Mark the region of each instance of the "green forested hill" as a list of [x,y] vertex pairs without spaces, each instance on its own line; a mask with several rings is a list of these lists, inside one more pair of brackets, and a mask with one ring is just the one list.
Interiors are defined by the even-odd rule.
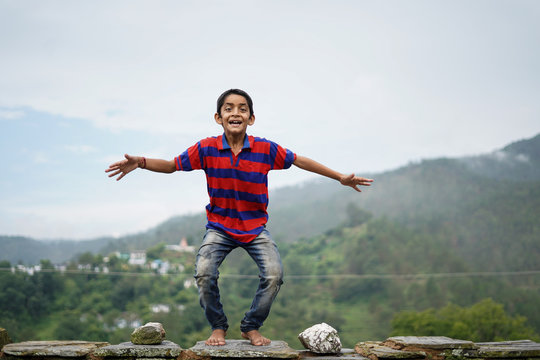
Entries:
[[[540,276],[537,271],[540,251],[540,180],[533,171],[516,172],[514,177],[497,177],[498,172],[484,173],[461,159],[438,159],[423,161],[374,176],[377,182],[360,195],[334,182],[321,180],[275,191],[271,198],[269,226],[279,244],[285,269],[285,282],[263,331],[272,338],[286,340],[294,347],[298,346],[296,335],[314,323],[327,322],[338,329],[344,345],[350,347],[358,340],[381,340],[392,333],[392,318],[407,311],[397,323],[418,332],[402,335],[425,335],[431,324],[416,328],[402,323],[413,311],[435,318],[439,313],[428,309],[456,309],[467,314],[471,312],[454,306],[478,309],[494,302],[533,330],[517,332],[538,340],[540,329]],[[73,272],[44,272],[33,275],[0,271],[0,320],[16,340],[73,338],[119,342],[129,339],[129,322],[161,321],[167,330],[168,338],[187,348],[208,335],[208,327],[198,304],[196,290],[191,284],[194,255],[187,253],[179,255],[165,252],[163,243],[177,243],[180,237],[186,236],[194,243],[199,241],[205,224],[202,214],[174,218],[150,231],[111,241],[106,247],[98,247],[105,254],[117,249],[149,248],[149,255],[180,265],[167,276],[156,276],[147,269],[133,267],[113,256],[106,264],[102,257],[86,254],[68,266]],[[232,327],[237,325],[250,303],[258,281],[257,270],[249,257],[237,249],[223,263],[220,280],[223,301]],[[537,137],[528,142],[520,142],[506,147],[522,160],[528,158],[532,167],[539,144]],[[105,267],[111,272],[92,274],[78,271],[81,264],[84,270]],[[167,313],[150,310],[157,304],[170,306]],[[30,252],[33,242],[23,238]],[[44,263],[44,268],[52,269],[51,263]],[[231,327],[231,338],[238,336]]]
[[61,263],[73,257],[77,254],[83,253],[89,251],[96,251],[110,243],[113,238],[101,238],[83,241],[71,241],[67,240],[47,241],[42,241],[20,236],[4,236],[0,235],[0,261],[5,260],[9,261],[14,264],[20,263],[29,265],[38,264],[42,258],[50,260],[54,263]]
[[[344,346],[351,347],[360,340],[381,340],[391,335],[393,318],[403,311],[413,312],[444,308],[449,302],[466,308],[488,298],[501,305],[509,315],[523,319],[531,331],[515,331],[518,335],[526,333],[528,338],[539,341],[540,325],[540,278],[538,274],[476,274],[469,263],[453,248],[446,245],[453,240],[444,232],[434,232],[428,227],[409,227],[387,218],[372,218],[366,212],[350,210],[346,226],[338,226],[324,233],[280,246],[285,270],[284,284],[274,304],[271,315],[262,330],[269,337],[286,341],[294,347],[298,347],[297,334],[315,323],[326,322],[338,329]],[[194,255],[185,253],[181,257],[152,247],[152,253],[157,257],[184,264],[183,270],[170,272],[168,276],[157,276],[148,270],[130,267],[116,259],[103,265],[101,257],[81,256],[78,265],[91,264],[91,269],[106,265],[112,273],[77,271],[77,263],[69,265],[73,272],[41,272],[35,274],[0,272],[0,318],[2,325],[16,341],[55,339],[101,340],[116,343],[128,340],[132,322],[160,321],[164,324],[169,339],[187,348],[208,336],[210,330],[198,304],[196,288],[188,282],[192,277]],[[239,337],[238,324],[249,306],[258,283],[257,269],[249,257],[238,248],[225,261],[220,271],[221,297],[231,325],[230,338]],[[427,323],[415,331],[400,335],[425,335],[431,325]],[[156,312],[151,309],[158,304],[169,307],[167,312]],[[489,312],[487,321],[498,322]],[[490,337],[482,337],[478,341],[492,341]],[[51,264],[44,264],[43,269],[51,269]]]
[[[477,266],[500,267],[503,254],[512,260],[502,267],[518,268],[523,264],[534,265],[523,254],[538,254],[538,223],[535,219],[540,218],[539,202],[540,170],[540,134],[530,139],[518,141],[490,154],[458,159],[435,159],[407,165],[396,170],[372,175],[375,179],[373,186],[358,194],[332,181],[321,179],[299,185],[277,189],[271,193],[269,210],[270,216],[268,227],[278,242],[286,243],[321,233],[344,222],[348,212],[358,208],[366,210],[378,217],[386,217],[407,226],[418,225],[432,227],[433,231],[451,231],[454,237],[453,245],[461,255],[471,260],[479,260]],[[92,241],[46,243],[18,237],[0,237],[0,259],[15,262],[37,263],[42,256],[57,261],[67,260],[79,252],[92,251],[106,254],[114,250],[143,249],[161,242],[177,244],[181,237],[187,237],[191,244],[198,244],[204,231],[205,215],[201,214],[175,217],[149,231],[115,239],[99,239]],[[498,260],[495,264],[492,255]]]
[[486,155],[461,158],[460,162],[464,163],[470,170],[483,176],[498,179],[506,179],[514,181],[532,181],[540,179],[540,133],[533,138],[514,142],[500,150]]

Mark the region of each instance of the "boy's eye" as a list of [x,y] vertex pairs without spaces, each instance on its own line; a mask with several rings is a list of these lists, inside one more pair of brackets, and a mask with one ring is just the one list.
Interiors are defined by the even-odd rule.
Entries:
[[243,112],[246,112],[248,110],[244,108],[239,109]]
[[230,107],[226,107],[225,110],[226,111],[231,111],[231,108]]

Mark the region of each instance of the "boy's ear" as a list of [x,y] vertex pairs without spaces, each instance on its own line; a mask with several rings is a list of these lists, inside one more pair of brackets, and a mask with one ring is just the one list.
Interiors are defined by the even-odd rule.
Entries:
[[251,115],[251,116],[248,122],[248,125],[253,125],[255,122],[255,115]]
[[216,112],[214,116],[215,120],[217,124],[221,125],[223,124],[223,120],[220,115],[220,114]]

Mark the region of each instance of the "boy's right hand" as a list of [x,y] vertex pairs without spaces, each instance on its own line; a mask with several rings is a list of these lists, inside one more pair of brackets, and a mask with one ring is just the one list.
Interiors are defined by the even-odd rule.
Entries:
[[110,165],[108,169],[105,170],[105,172],[114,172],[107,176],[112,177],[119,175],[117,181],[121,179],[130,172],[134,170],[139,167],[139,157],[129,155],[125,153],[125,159],[114,163]]

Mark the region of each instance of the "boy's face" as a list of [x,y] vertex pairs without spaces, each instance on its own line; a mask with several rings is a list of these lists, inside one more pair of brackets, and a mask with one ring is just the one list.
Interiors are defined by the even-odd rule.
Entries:
[[247,125],[253,125],[255,121],[255,116],[250,114],[250,110],[247,101],[242,95],[232,94],[227,96],[222,107],[221,106],[220,113],[215,113],[215,121],[219,124],[223,126],[226,135],[237,136],[246,134]]

